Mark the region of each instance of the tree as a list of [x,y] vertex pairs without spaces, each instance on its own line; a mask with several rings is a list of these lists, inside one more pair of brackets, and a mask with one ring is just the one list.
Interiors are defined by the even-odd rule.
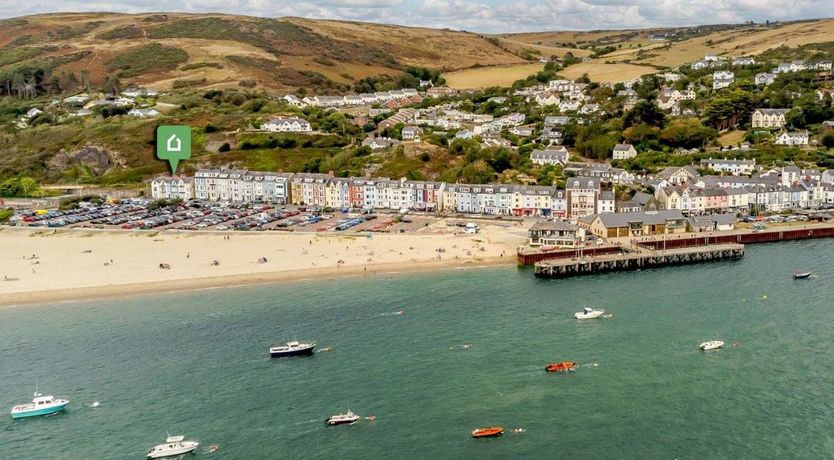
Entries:
[[606,134],[596,135],[581,140],[577,142],[576,149],[585,156],[600,160],[608,158],[614,147],[617,143],[616,139]]
[[465,166],[461,172],[461,178],[463,182],[473,184],[484,184],[492,182],[495,177],[495,172],[484,160],[480,160],[469,165]]
[[673,147],[694,148],[699,148],[703,147],[710,141],[717,137],[717,130],[703,125],[696,119],[690,118],[688,119],[677,119],[672,121],[660,134],[660,140],[665,144]]
[[740,90],[735,90],[722,97],[718,97],[709,103],[705,110],[706,122],[719,130],[727,129],[737,125],[744,120],[749,120],[752,113],[755,109],[758,102],[756,98],[750,93]]
[[634,108],[626,114],[623,121],[626,128],[641,123],[653,126],[662,127],[665,123],[665,116],[655,104],[649,101],[644,100],[637,103]]
[[638,124],[626,129],[623,133],[626,140],[630,143],[635,144],[639,144],[646,141],[657,139],[660,134],[660,128],[646,124]]
[[821,140],[822,145],[828,148],[834,148],[834,130],[829,129],[822,137]]
[[790,127],[794,129],[800,129],[806,127],[806,121],[804,112],[802,107],[793,107],[785,116],[786,124]]

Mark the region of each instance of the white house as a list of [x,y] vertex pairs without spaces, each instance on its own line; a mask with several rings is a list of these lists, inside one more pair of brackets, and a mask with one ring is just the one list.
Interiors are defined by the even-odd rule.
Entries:
[[767,86],[773,83],[777,77],[777,74],[773,73],[763,72],[764,73],[759,73],[755,75],[754,81],[757,86]]
[[691,62],[690,66],[692,70],[699,70],[707,68],[710,66],[710,63],[706,61],[697,61],[692,63]]
[[538,105],[545,106],[549,106],[558,105],[562,101],[557,94],[544,92],[539,92],[533,96],[532,100],[535,101]]
[[159,112],[152,108],[150,109],[131,109],[127,115],[142,118],[147,118],[159,116]]
[[755,63],[755,59],[751,56],[745,56],[736,58],[732,61],[732,66],[737,66],[754,65]]
[[660,75],[660,77],[664,79],[667,82],[675,82],[680,80],[684,78],[683,74],[672,72],[666,72]]
[[194,182],[193,178],[175,176],[165,177],[155,177],[151,182],[151,195],[153,199],[176,199],[187,200],[195,198]]
[[610,191],[604,191],[599,193],[597,201],[597,213],[611,213],[615,212],[615,196],[614,192]]
[[776,145],[801,146],[809,144],[809,135],[807,130],[802,130],[800,131],[784,132],[780,134],[777,138],[775,142]]
[[471,130],[460,130],[455,134],[455,138],[458,139],[471,139],[475,137],[475,133]]
[[731,85],[734,81],[734,73],[729,71],[718,71],[713,73],[713,89],[718,89],[725,88]]
[[569,124],[571,120],[569,116],[546,116],[544,122],[544,126],[565,126]]
[[821,182],[825,184],[834,184],[834,169],[828,169],[822,173],[821,178]]
[[521,137],[528,137],[534,135],[534,128],[529,126],[517,126],[510,129],[509,132],[514,135]]
[[538,165],[565,165],[567,162],[569,157],[568,150],[562,145],[559,149],[552,149],[540,150],[536,149],[531,152],[531,162]]
[[279,117],[266,122],[262,126],[262,130],[269,132],[312,132],[311,124],[307,121],[296,117],[288,118],[283,118]]
[[753,128],[782,128],[786,123],[786,116],[791,109],[776,109],[760,108],[753,111],[751,123]]
[[725,172],[734,175],[748,175],[753,173],[756,163],[755,159],[750,160],[738,159],[716,159],[711,158],[701,160],[700,164],[717,172]]
[[637,156],[637,152],[635,148],[630,144],[617,144],[614,148],[612,152],[612,156],[613,160],[623,160],[633,158]]
[[391,147],[396,145],[399,143],[396,139],[392,139],[383,137],[368,136],[361,145],[369,147],[373,150],[383,149]]
[[300,99],[294,95],[286,95],[281,99],[283,100],[289,105],[300,108],[302,108],[308,105],[308,104],[304,102]]
[[566,112],[575,111],[579,110],[582,105],[582,101],[563,101],[558,105],[560,112]]
[[420,137],[423,133],[423,131],[420,127],[416,126],[404,126],[401,133],[403,141],[419,141]]

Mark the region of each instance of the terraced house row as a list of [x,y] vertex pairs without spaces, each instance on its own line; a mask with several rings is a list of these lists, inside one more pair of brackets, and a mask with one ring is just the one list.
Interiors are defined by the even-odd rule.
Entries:
[[526,216],[550,216],[577,219],[585,215],[601,212],[614,212],[614,193],[602,190],[600,182],[592,178],[574,178],[565,190],[550,186],[499,184],[472,185],[468,184],[448,184],[443,182],[361,177],[342,178],[327,174],[305,173],[279,173],[233,170],[200,170],[192,177],[157,177],[150,182],[151,196],[155,199],[193,199],[249,203],[265,203],[303,205],[324,208],[404,211],[409,210],[436,212]]

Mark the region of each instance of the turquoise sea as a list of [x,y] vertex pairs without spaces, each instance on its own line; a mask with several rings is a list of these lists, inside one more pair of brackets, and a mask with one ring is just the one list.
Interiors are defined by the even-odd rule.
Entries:
[[[581,458],[585,459],[834,458],[834,245],[828,240],[749,246],[744,260],[561,280],[536,280],[530,271],[512,267],[305,282],[0,309],[0,409],[0,459],[139,459],[168,432],[203,442],[195,459],[389,459]],[[36,381],[42,392],[70,398],[68,412],[50,417],[12,421],[7,412],[12,405],[30,400]],[[314,340],[333,349],[308,358],[269,359],[268,347],[291,339]],[[351,426],[325,427],[326,416],[346,411],[347,406],[360,415],[377,417]],[[586,305],[608,310],[614,317],[579,323],[572,315]],[[469,433],[473,428],[501,424],[508,431],[502,438],[474,440]],[[569,359],[582,366],[570,375],[546,374],[544,364]],[[697,350],[698,343],[713,339],[726,340],[728,347],[708,354]],[[813,279],[793,281],[794,270],[813,270]],[[211,443],[220,446],[214,454],[205,451]]]

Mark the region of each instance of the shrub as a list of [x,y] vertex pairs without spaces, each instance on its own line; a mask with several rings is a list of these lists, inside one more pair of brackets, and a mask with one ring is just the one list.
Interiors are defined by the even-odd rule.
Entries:
[[155,72],[175,69],[180,64],[187,61],[189,57],[188,53],[179,48],[164,46],[156,42],[131,49],[119,55],[108,64],[108,70],[118,70],[121,77],[131,77],[139,75],[149,71]]

